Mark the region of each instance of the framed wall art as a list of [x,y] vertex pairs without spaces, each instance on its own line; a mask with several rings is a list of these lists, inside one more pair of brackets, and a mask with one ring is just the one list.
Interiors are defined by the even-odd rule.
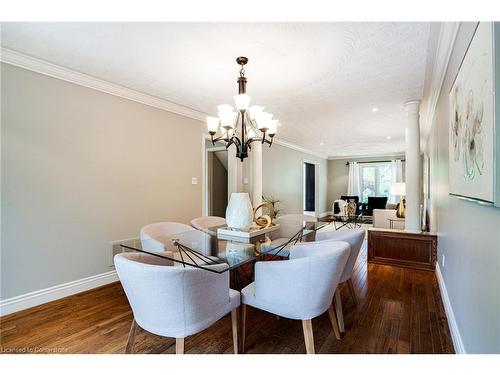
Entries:
[[500,77],[496,70],[500,70],[495,64],[496,59],[495,51],[500,51],[500,48],[495,48],[495,33],[497,26],[490,22],[480,22],[477,27],[474,35],[463,60],[449,94],[450,113],[449,136],[449,184],[450,194],[488,204],[500,205],[498,161],[500,143],[498,139],[499,127],[496,123],[496,118],[500,118],[500,107],[495,99],[495,76]]

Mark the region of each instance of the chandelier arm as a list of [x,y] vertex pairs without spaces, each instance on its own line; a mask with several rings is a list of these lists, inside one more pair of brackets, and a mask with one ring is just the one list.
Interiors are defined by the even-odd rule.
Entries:
[[266,143],[266,131],[265,129],[261,132],[263,133],[262,138],[262,144]]
[[213,134],[210,134],[212,143],[214,146],[216,141],[217,143],[219,140],[223,140],[226,141],[226,140],[223,135],[219,136],[215,138]]
[[270,136],[268,140],[267,138],[261,142],[264,144],[268,144],[270,148],[272,146],[273,142],[274,136]]
[[245,143],[246,146],[249,147],[250,147],[250,144],[254,142],[260,142],[265,143],[263,142],[261,137],[254,137],[247,139],[247,141]]

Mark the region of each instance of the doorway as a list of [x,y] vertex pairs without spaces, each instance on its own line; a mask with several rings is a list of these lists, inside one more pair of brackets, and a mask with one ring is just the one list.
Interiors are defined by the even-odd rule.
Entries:
[[308,162],[304,162],[304,174],[303,172],[304,180],[304,214],[315,215],[316,213],[316,165]]
[[214,216],[225,217],[225,213],[228,200],[228,153],[226,148],[222,145],[216,144],[215,146],[208,142],[206,143],[206,179],[205,190],[206,214],[209,216]]

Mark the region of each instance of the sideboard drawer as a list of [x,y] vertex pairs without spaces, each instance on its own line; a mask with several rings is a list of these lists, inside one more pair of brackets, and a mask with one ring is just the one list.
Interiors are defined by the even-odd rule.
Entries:
[[414,233],[397,230],[384,230],[375,228],[368,231],[368,262],[373,263],[404,267],[425,270],[435,270],[435,264],[437,256],[437,236],[426,232],[418,233]]

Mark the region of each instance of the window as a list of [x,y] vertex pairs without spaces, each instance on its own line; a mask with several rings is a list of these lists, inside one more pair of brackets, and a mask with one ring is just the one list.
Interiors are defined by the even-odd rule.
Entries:
[[390,193],[391,179],[391,162],[384,162],[382,163],[371,163],[361,164],[361,169],[360,173],[361,177],[361,199],[363,203],[367,203],[369,196],[384,196],[389,197]]

